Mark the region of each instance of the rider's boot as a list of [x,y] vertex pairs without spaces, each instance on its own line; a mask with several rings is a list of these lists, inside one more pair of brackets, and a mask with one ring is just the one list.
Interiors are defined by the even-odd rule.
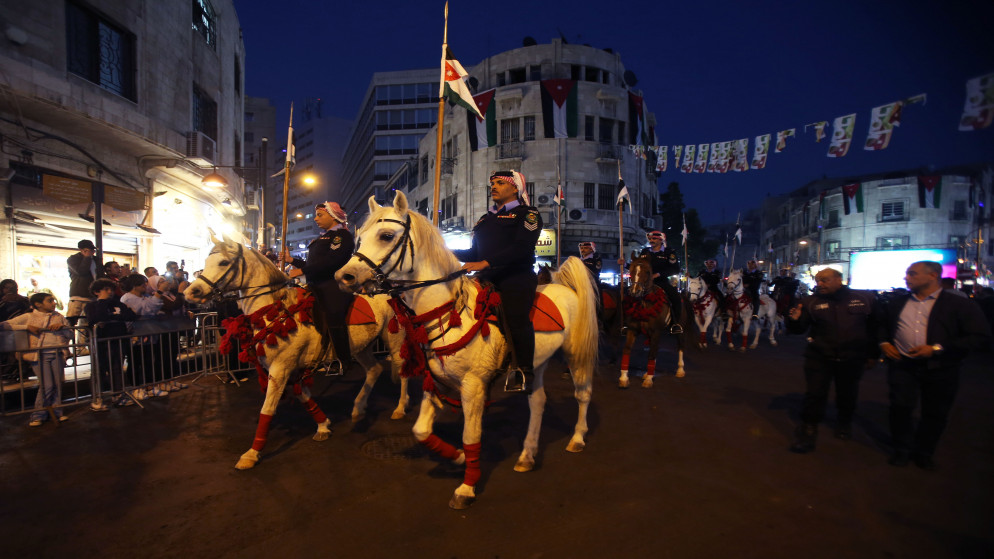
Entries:
[[335,355],[335,359],[338,363],[339,373],[330,372],[327,374],[342,374],[347,366],[351,361],[351,351],[347,326],[332,326],[328,328]]

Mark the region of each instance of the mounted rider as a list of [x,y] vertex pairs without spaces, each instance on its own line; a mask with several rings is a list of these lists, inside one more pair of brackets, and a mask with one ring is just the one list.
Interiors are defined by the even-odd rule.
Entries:
[[724,296],[720,288],[720,284],[723,278],[720,270],[717,269],[716,261],[712,258],[705,261],[705,268],[700,271],[697,277],[701,279],[707,286],[712,295],[717,302],[719,312],[723,311],[725,307]]
[[537,277],[533,269],[536,245],[543,225],[541,217],[537,209],[529,205],[524,177],[520,172],[512,171],[494,171],[490,177],[490,192],[494,205],[478,221],[473,229],[472,248],[452,251],[463,264],[462,269],[472,272],[480,272],[479,277],[493,283],[501,296],[504,319],[512,349],[512,362],[505,385],[507,391],[530,392],[532,384],[535,341],[534,328],[529,318],[537,287]]
[[800,282],[788,268],[783,268],[779,270],[779,275],[770,282],[771,292],[771,296],[778,305],[778,312],[782,311],[780,301],[781,297],[786,297],[782,306],[785,309],[790,309],[794,306]]
[[760,295],[759,291],[764,279],[764,271],[758,267],[758,262],[754,259],[747,261],[747,266],[743,271],[742,276],[743,286],[745,291],[751,299],[753,314],[753,319],[758,319],[758,311],[760,303]]
[[671,282],[669,277],[680,274],[681,268],[676,250],[665,247],[665,234],[657,230],[649,232],[646,236],[650,246],[642,249],[639,255],[649,257],[653,275],[653,283],[664,290],[671,310],[670,334],[679,334],[683,332],[682,326],[679,324],[682,306],[682,300],[676,288]]
[[600,255],[596,250],[595,242],[585,241],[579,243],[578,247],[580,252],[581,260],[593,277],[595,285],[599,283],[602,266],[602,259]]
[[[338,203],[329,201],[315,205],[314,223],[325,232],[309,244],[307,259],[296,258],[290,259],[289,249],[284,248],[283,259],[302,271],[306,279],[308,288],[315,298],[315,303],[324,311],[323,318],[324,324],[316,323],[317,330],[330,336],[342,373],[352,359],[346,318],[348,310],[354,296],[341,291],[333,275],[350,260],[355,247],[354,239],[347,227],[347,214]],[[316,319],[322,315],[315,314]]]

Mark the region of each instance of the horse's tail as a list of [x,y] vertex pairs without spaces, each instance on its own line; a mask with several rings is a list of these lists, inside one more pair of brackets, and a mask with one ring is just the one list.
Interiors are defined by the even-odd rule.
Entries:
[[578,313],[573,321],[569,336],[564,344],[568,354],[573,356],[572,371],[576,385],[586,385],[593,377],[582,378],[575,375],[591,375],[596,364],[598,343],[597,300],[597,293],[592,276],[579,258],[571,255],[560,268],[556,281],[575,291],[578,299]]

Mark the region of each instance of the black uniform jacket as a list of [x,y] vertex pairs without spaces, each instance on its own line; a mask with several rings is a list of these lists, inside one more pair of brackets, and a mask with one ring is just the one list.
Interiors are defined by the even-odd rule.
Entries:
[[764,278],[764,274],[762,270],[749,271],[746,269],[742,270],[743,285],[745,289],[755,292],[759,290]]
[[602,259],[599,253],[594,252],[587,258],[583,258],[582,262],[593,275],[596,281],[599,281],[601,269],[602,269]]
[[641,250],[640,256],[649,256],[653,274],[658,274],[660,277],[654,278],[654,282],[658,283],[667,282],[666,278],[673,275],[678,275],[680,272],[680,265],[678,260],[672,263],[669,261],[670,255],[676,255],[676,251],[669,248],[664,248],[658,252],[652,252],[648,246]]
[[[928,368],[941,368],[954,366],[965,357],[970,350],[982,350],[989,349],[991,345],[992,333],[978,305],[970,299],[958,296],[944,290],[938,295],[929,315],[926,333],[926,343],[930,345],[939,344],[943,346],[943,351],[929,359]],[[899,317],[911,294],[891,299],[883,309],[882,316],[878,322],[880,342],[893,342]]]
[[353,236],[345,227],[330,229],[309,244],[307,261],[295,257],[292,264],[303,271],[308,284],[313,287],[328,281],[334,281],[334,274],[349,261],[354,251],[355,246]]
[[461,262],[476,262],[486,260],[491,268],[480,273],[482,277],[495,281],[507,275],[526,271],[534,273],[535,249],[543,224],[542,218],[535,207],[519,205],[509,210],[504,207],[494,213],[489,212],[481,217],[473,228],[474,237],[470,249],[452,251]]
[[720,292],[719,285],[722,279],[721,272],[717,269],[713,271],[708,271],[704,269],[699,272],[698,277],[703,280],[712,291]]
[[839,290],[830,295],[815,294],[803,299],[800,319],[796,320],[786,319],[787,332],[798,334],[809,331],[809,342],[805,352],[805,358],[836,360],[865,359],[876,358],[879,354],[876,321],[878,310],[875,306],[877,296],[872,292],[852,289],[843,285]]

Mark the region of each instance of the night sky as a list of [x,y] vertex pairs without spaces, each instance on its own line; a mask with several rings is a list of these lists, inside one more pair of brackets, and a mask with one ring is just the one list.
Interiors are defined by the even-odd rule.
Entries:
[[[994,1],[895,1],[777,2],[675,2],[511,1],[484,3],[454,0],[450,4],[448,45],[467,68],[491,55],[521,46],[526,35],[543,44],[562,34],[568,42],[613,49],[636,75],[650,111],[656,114],[659,145],[695,144],[750,138],[750,152],[756,135],[797,127],[784,152],[775,155],[771,147],[766,169],[724,174],[682,174],[671,164],[658,183],[679,182],[688,206],[698,208],[705,223],[732,220],[739,210],[757,206],[767,194],[781,194],[821,178],[994,162],[994,127],[972,132],[957,131],[968,79],[994,72]],[[285,128],[290,101],[320,96],[326,113],[353,120],[373,72],[439,66],[444,2],[380,0],[369,2],[298,0],[235,0],[246,46],[247,94],[271,99],[278,109],[278,128]],[[927,93],[927,104],[907,106],[887,150],[863,151],[872,107]],[[851,113],[857,113],[852,146],[845,158],[826,158],[831,135],[816,144],[813,129],[804,134],[803,125]]]

